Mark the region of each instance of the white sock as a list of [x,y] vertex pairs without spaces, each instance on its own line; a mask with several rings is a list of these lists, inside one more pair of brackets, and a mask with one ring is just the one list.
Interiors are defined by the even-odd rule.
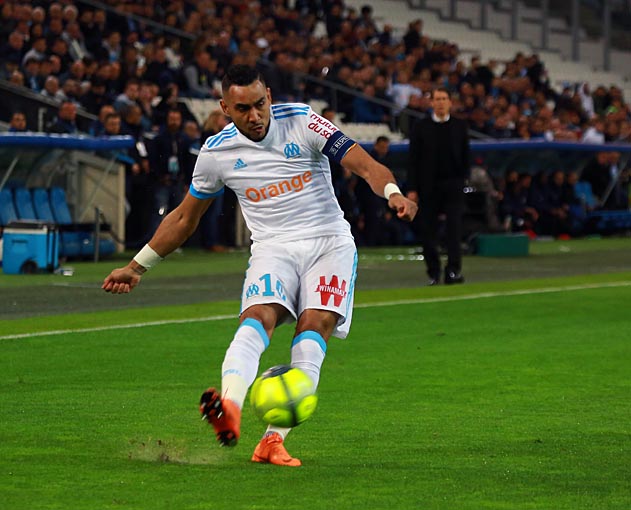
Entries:
[[291,350],[291,366],[299,368],[305,372],[312,379],[315,389],[317,389],[319,381],[321,367],[325,358],[327,346],[326,342],[320,334],[312,330],[308,330],[301,333],[293,339]]
[[[319,382],[320,372],[326,353],[327,344],[319,333],[311,330],[307,330],[295,337],[292,343],[291,352],[291,366],[299,368],[305,372],[312,380],[316,389]],[[278,433],[284,440],[291,429],[272,426],[270,425],[267,429],[265,435],[269,435],[273,433]]]
[[269,339],[265,330],[260,322],[254,319],[246,318],[241,324],[237,330],[232,342],[226,352],[222,367],[222,398],[234,401],[242,409],[248,389],[255,379],[258,371],[260,357],[269,345]]

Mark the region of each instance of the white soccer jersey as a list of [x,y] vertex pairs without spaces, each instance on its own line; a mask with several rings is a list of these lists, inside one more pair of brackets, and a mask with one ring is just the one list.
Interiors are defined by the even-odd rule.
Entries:
[[201,149],[194,170],[190,191],[193,196],[203,199],[221,194],[225,185],[234,191],[239,201],[246,223],[252,234],[252,242],[295,240],[331,235],[351,236],[349,224],[345,220],[334,193],[328,159],[324,152],[339,161],[354,142],[340,132],[338,128],[315,113],[307,104],[272,104],[269,131],[263,140],[256,143],[245,136],[231,123],[219,133],[209,138]]

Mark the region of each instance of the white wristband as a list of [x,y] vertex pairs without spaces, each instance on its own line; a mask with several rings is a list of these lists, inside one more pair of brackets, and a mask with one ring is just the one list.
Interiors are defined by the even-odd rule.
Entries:
[[147,244],[133,257],[135,261],[147,270],[155,266],[159,262],[164,259]]
[[397,193],[402,194],[399,188],[396,184],[392,183],[387,183],[384,188],[384,196],[388,201],[392,194]]

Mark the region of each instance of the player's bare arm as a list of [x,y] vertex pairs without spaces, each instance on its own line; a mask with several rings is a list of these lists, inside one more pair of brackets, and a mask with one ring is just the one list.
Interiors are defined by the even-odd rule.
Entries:
[[164,218],[151,240],[126,266],[114,269],[105,279],[101,289],[114,294],[128,293],[140,283],[141,277],[152,264],[142,261],[154,258],[158,260],[165,257],[184,243],[194,232],[202,216],[214,199],[200,200],[187,193],[181,204]]
[[397,187],[395,178],[390,170],[370,156],[360,145],[356,144],[343,156],[342,165],[360,177],[366,180],[375,194],[387,199],[389,207],[397,211],[397,216],[402,219],[408,221],[412,221],[418,209],[417,204],[404,196]]

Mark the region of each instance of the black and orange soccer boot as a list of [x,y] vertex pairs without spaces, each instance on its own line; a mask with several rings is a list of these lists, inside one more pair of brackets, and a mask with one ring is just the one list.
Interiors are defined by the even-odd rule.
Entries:
[[237,444],[240,434],[241,409],[232,400],[226,399],[221,399],[220,393],[214,388],[210,388],[202,394],[200,401],[200,411],[203,419],[207,420],[213,427],[216,434],[216,438],[220,445],[232,447]]

